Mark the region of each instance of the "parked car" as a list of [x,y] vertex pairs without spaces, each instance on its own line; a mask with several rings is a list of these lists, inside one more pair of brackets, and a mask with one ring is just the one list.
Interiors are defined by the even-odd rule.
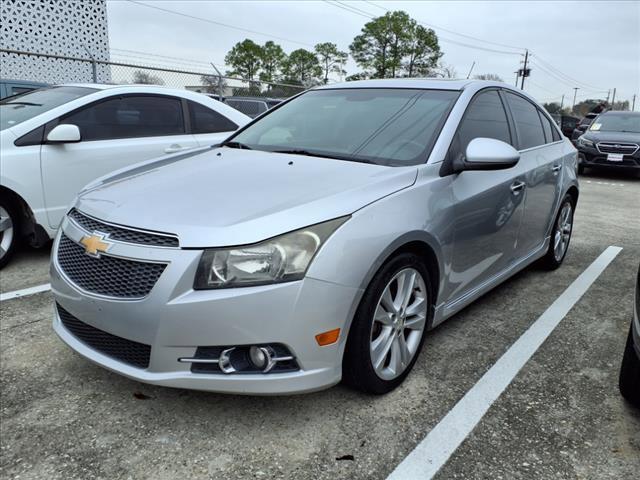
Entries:
[[280,394],[318,390],[343,381],[363,391],[379,394],[393,390],[408,375],[422,347],[427,332],[535,260],[541,260],[550,268],[558,268],[567,254],[578,193],[575,165],[577,152],[546,113],[528,94],[498,82],[395,79],[351,82],[312,89],[261,116],[215,149],[186,153],[179,162],[169,161],[98,180],[81,192],[62,224],[52,252],[51,284],[56,304],[54,330],[71,348],[100,365],[131,378],[158,385],[247,394]]
[[0,100],[5,98],[34,90],[40,88],[50,86],[46,83],[20,80],[4,79],[0,79]]
[[552,117],[560,127],[561,131],[565,137],[571,139],[573,132],[576,128],[580,120],[576,117],[568,115],[560,114],[551,114]]
[[198,93],[152,86],[77,84],[50,87],[11,97],[0,102],[0,150],[2,157],[2,175],[0,181],[0,267],[4,266],[21,238],[25,238],[31,245],[38,246],[53,237],[71,201],[85,184],[111,171],[165,154],[178,153],[196,147],[219,143],[238,127],[246,124],[250,118],[230,107]]
[[589,113],[582,118],[573,131],[572,136],[571,134],[571,139],[575,145],[579,137],[589,128],[593,121],[598,115],[597,113]]
[[254,97],[225,97],[223,101],[227,104],[252,118],[254,118],[272,108],[282,102],[282,99]]
[[619,377],[619,388],[622,395],[631,403],[640,409],[640,322],[639,318],[640,306],[640,268],[636,278],[635,300],[632,320],[628,334]]
[[579,173],[583,173],[586,168],[613,168],[640,171],[640,112],[608,111],[599,115],[593,122],[590,127],[577,141],[577,146],[579,153],[579,162],[578,167]]

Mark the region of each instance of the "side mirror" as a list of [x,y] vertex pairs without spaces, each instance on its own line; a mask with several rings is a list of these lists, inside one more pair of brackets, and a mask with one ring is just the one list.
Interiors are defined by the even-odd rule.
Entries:
[[81,141],[81,135],[78,126],[71,124],[60,124],[53,128],[48,134],[46,140],[49,143],[75,143]]
[[520,158],[520,153],[510,145],[502,141],[494,139],[480,137],[472,140],[467,147],[465,157],[460,163],[463,163],[455,170],[492,170],[507,169],[516,165]]

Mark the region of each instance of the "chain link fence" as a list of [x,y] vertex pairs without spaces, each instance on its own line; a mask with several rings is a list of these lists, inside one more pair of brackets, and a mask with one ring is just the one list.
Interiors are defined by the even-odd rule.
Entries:
[[155,84],[225,97],[237,97],[286,98],[303,91],[306,87],[299,85],[283,84],[223,76],[212,66],[211,70],[202,69],[186,69],[99,60],[6,49],[0,49],[0,70],[4,78],[34,81],[54,84],[69,83]]

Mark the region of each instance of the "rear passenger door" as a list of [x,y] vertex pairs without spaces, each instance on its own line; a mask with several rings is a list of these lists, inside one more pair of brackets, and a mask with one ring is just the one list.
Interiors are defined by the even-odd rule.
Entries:
[[238,127],[238,125],[220,113],[204,105],[194,101],[188,100],[188,105],[191,131],[200,146],[207,146],[220,143],[233,133]]
[[525,257],[542,247],[549,232],[560,192],[561,158],[561,139],[554,125],[534,104],[524,97],[512,92],[504,92],[515,125],[518,147],[521,157],[519,162],[525,169],[525,200],[524,218],[518,238],[517,253],[518,258]]

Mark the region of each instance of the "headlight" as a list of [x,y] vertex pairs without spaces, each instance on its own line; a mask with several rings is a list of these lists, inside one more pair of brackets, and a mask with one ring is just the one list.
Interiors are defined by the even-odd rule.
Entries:
[[257,244],[226,248],[218,248],[205,250],[201,258],[195,278],[194,289],[208,289],[249,286],[292,281],[303,278],[313,258],[322,245],[336,229],[350,217],[342,217],[337,219],[314,225],[267,240]]
[[587,147],[594,147],[594,142],[590,140],[586,139],[582,136],[578,138],[578,143],[580,146]]

